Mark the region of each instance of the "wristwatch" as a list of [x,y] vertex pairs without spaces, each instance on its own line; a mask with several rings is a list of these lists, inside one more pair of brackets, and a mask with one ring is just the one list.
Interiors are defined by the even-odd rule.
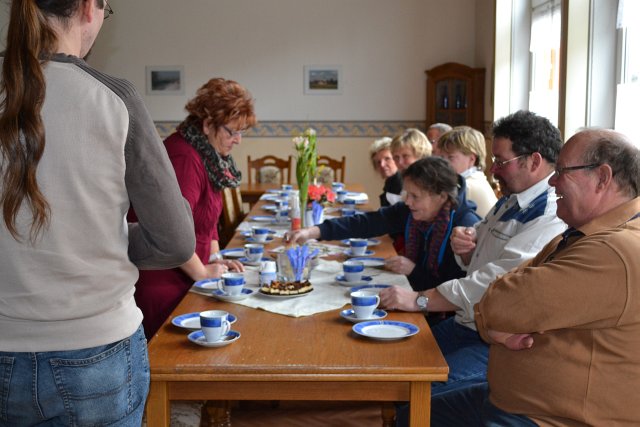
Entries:
[[416,299],[416,303],[420,310],[423,311],[427,311],[427,309],[429,298],[423,295],[422,293],[418,293],[418,297]]

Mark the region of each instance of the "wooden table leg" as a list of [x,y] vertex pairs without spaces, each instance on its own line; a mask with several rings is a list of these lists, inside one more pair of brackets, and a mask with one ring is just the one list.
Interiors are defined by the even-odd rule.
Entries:
[[396,413],[394,404],[390,402],[382,402],[381,414],[383,423],[383,427],[395,427],[395,419]]
[[426,427],[430,425],[430,404],[431,386],[429,382],[411,382],[410,405],[410,427]]
[[147,400],[146,415],[147,426],[170,427],[170,403],[168,399],[167,384],[166,382],[151,381],[149,393]]

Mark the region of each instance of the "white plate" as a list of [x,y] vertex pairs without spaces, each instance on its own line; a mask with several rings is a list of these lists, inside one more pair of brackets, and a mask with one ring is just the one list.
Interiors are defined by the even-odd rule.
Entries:
[[359,261],[363,263],[365,267],[382,267],[386,264],[384,258],[370,257],[365,257],[367,256],[363,257],[355,257],[351,258],[351,261]]
[[265,241],[258,241],[253,237],[250,236],[245,238],[246,242],[253,243],[261,243],[266,244],[272,242],[274,239],[274,237],[269,235]]
[[314,289],[311,289],[311,290],[302,294],[286,295],[271,294],[263,293],[260,289],[257,293],[266,297],[278,299],[285,299],[292,298],[303,297],[308,295],[314,291]]
[[[244,237],[252,237],[252,231],[248,230],[241,232],[241,235]],[[272,229],[268,229],[268,234],[273,235],[274,235],[277,233],[276,231]]]
[[232,258],[236,258],[243,257],[245,256],[244,249],[242,248],[232,248],[230,249],[224,249],[220,251],[220,252],[223,257]]
[[254,294],[255,291],[251,289],[243,288],[241,294],[237,295],[228,295],[222,291],[218,289],[214,290],[211,294],[213,297],[223,301],[231,302],[240,301],[245,299]]
[[[378,245],[381,243],[380,240],[376,239],[368,239],[368,245],[369,247]],[[341,243],[347,246],[350,246],[350,239],[343,239],[345,240],[341,240]]]
[[392,285],[376,284],[367,284],[365,285],[355,286],[350,289],[350,292],[354,292],[362,290],[379,292],[384,289],[392,287],[390,286]]
[[218,282],[222,279],[216,278],[208,278],[210,279],[206,279],[195,282],[193,286],[199,291],[204,292],[202,293],[210,294],[213,290],[218,289]]
[[[195,312],[177,316],[172,319],[171,323],[176,326],[182,328],[192,330],[198,330],[201,328],[200,321],[200,312]],[[236,322],[237,318],[229,312],[228,317],[228,321],[232,324]]]
[[363,255],[354,255],[352,252],[351,248],[349,248],[344,251],[344,252],[347,256],[352,257],[360,257],[364,256],[367,257],[374,254],[375,252],[372,250],[367,249]]
[[335,277],[336,282],[341,285],[344,286],[352,286],[363,285],[368,283],[373,279],[371,278],[373,277],[364,275],[362,276],[362,280],[358,281],[347,281],[344,275],[340,274]]
[[246,258],[247,257],[242,257],[237,260],[243,264],[251,266],[259,266],[262,261],[273,261],[273,259],[271,258],[264,257],[257,261],[251,261]]
[[357,318],[353,309],[345,309],[340,312],[341,317],[354,323],[366,321],[379,320],[384,318],[388,315],[386,311],[380,309],[376,309],[370,318]]
[[188,335],[188,339],[196,344],[206,347],[220,347],[225,346],[234,342],[240,338],[240,333],[236,331],[232,330],[220,340],[215,342],[208,342],[205,340],[204,333],[200,330],[192,332]]
[[267,194],[263,194],[260,198],[260,200],[270,201],[274,201],[280,198],[278,194],[269,193],[265,193]]
[[252,216],[249,218],[253,221],[262,222],[275,222],[276,219],[275,216],[269,215],[257,215],[256,216]]
[[[268,205],[263,205],[262,208],[263,210],[271,212],[275,212],[278,211],[278,206],[277,206],[273,204],[266,204]],[[286,210],[290,210],[291,209],[288,205],[286,208]]]
[[396,321],[381,320],[379,321],[368,321],[357,323],[351,329],[356,333],[363,336],[378,340],[393,340],[402,339],[416,334],[419,332],[419,328],[413,324]]

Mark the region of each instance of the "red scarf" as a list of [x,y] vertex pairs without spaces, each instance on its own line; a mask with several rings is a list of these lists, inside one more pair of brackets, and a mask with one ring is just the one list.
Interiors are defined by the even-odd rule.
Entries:
[[[449,226],[451,207],[451,202],[447,201],[432,221],[415,221],[411,215],[409,216],[405,233],[405,256],[418,265],[421,264],[429,270],[435,277],[439,276],[438,265],[438,257]],[[417,259],[421,253],[421,249],[428,243],[429,246],[422,251],[422,260]]]

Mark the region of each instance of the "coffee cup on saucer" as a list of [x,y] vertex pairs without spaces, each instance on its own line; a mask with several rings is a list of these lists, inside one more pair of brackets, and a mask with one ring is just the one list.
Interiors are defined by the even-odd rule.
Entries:
[[356,261],[348,260],[343,263],[343,269],[344,277],[347,282],[360,282],[362,279],[364,269],[364,265],[361,261]]
[[255,242],[265,243],[270,235],[271,230],[267,228],[258,226],[253,226],[251,230],[251,234]]
[[349,243],[352,255],[357,256],[363,256],[366,254],[368,243],[368,239],[356,238],[349,239]]
[[249,243],[244,245],[245,256],[249,262],[256,262],[260,261],[264,253],[264,246],[261,244],[253,243]]
[[352,307],[354,311],[355,317],[365,319],[371,318],[380,301],[380,297],[376,292],[364,291],[355,291],[350,294]]
[[201,329],[207,342],[213,342],[220,341],[230,330],[230,324],[228,320],[228,312],[221,310],[209,310],[200,313],[200,323]]
[[218,289],[228,295],[240,295],[242,291],[245,284],[245,279],[243,273],[224,273],[221,280],[217,282]]

